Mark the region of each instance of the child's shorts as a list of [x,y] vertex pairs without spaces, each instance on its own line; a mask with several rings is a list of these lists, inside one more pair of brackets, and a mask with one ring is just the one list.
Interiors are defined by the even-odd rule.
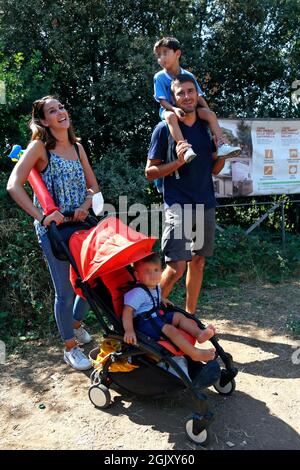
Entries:
[[[153,320],[147,319],[138,319],[138,317],[135,318],[135,328],[142,333],[150,337],[156,341],[160,340],[162,338],[161,337],[153,326],[152,324],[153,322],[154,321],[158,328],[160,332],[165,324],[168,323],[168,324],[172,324],[173,318],[175,312],[167,312],[162,315],[159,315],[154,318],[151,319]],[[161,316],[163,316],[164,320],[161,319]]]

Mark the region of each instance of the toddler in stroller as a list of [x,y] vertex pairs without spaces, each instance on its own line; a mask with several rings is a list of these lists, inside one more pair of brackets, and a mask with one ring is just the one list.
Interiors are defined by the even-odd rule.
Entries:
[[[162,269],[159,254],[153,253],[134,263],[134,271],[138,282],[134,288],[126,293],[124,299],[124,307],[122,317],[124,332],[124,341],[129,344],[136,344],[137,341],[134,327],[138,330],[155,340],[164,339],[169,340],[186,355],[195,361],[206,361],[213,360],[215,356],[215,349],[199,349],[194,347],[195,339],[199,343],[203,343],[215,335],[216,331],[213,325],[208,325],[203,331],[198,327],[195,321],[178,312],[174,311],[172,304],[166,299],[161,299],[161,290],[159,284],[161,280]],[[161,303],[170,308],[165,313],[160,307]],[[189,341],[179,330],[183,330],[191,336]]]

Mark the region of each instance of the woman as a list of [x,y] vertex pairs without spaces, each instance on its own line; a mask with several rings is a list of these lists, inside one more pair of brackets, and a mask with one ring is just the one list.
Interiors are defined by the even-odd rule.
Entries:
[[[61,261],[54,257],[48,236],[48,226],[53,221],[58,225],[64,222],[64,211],[75,211],[73,221],[83,221],[87,216],[92,203],[92,194],[100,191],[97,182],[84,150],[74,133],[68,113],[61,102],[53,96],[47,96],[34,102],[30,126],[32,133],[31,141],[23,155],[14,168],[8,181],[7,190],[20,207],[35,219],[34,223],[39,242],[47,260],[55,291],[55,297],[54,310],[56,322],[62,338],[65,343],[64,360],[74,368],[78,370],[85,370],[91,368],[91,362],[77,345],[91,342],[91,337],[81,325],[81,322],[88,308],[87,302],[75,295],[69,280],[69,262]],[[39,171],[48,189],[60,211],[56,211],[47,216],[43,215],[42,210],[35,196],[33,203],[23,187],[33,166]]]

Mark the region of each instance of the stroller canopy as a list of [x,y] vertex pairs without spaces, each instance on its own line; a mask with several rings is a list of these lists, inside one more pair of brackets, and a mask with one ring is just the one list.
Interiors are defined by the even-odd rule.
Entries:
[[[119,219],[115,217],[109,217],[100,222],[97,226],[90,229],[75,232],[71,237],[69,243],[69,247],[83,281],[87,282],[93,288],[95,278],[105,275],[128,265],[152,253],[153,246],[157,238],[147,236],[132,229],[126,225]],[[75,288],[76,275],[71,267],[71,282]]]

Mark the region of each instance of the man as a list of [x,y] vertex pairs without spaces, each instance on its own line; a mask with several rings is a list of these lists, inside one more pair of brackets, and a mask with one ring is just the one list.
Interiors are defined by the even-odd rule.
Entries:
[[[153,131],[145,173],[148,181],[164,177],[163,192],[165,207],[165,226],[162,238],[162,246],[167,266],[163,272],[161,285],[163,298],[168,296],[174,285],[183,275],[187,268],[186,279],[186,310],[192,314],[195,313],[202,283],[206,256],[212,256],[215,231],[215,200],[212,175],[214,145],[208,132],[206,123],[198,118],[196,110],[198,102],[198,95],[195,81],[192,77],[181,74],[174,79],[171,86],[172,95],[176,106],[182,109],[184,113],[180,123],[180,128],[186,141],[180,141],[176,146],[177,158],[171,161],[167,159],[168,149],[168,129],[164,121],[157,125]],[[192,239],[196,227],[196,236],[200,229],[204,231],[204,243],[202,247]],[[190,146],[198,156],[190,162],[186,163],[183,156]],[[199,208],[204,207],[204,223],[196,225]]]

